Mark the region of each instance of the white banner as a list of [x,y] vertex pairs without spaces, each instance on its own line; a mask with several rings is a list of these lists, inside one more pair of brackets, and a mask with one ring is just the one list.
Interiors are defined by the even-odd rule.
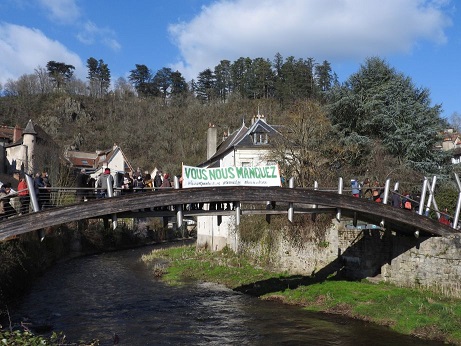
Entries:
[[278,165],[251,167],[237,167],[233,166],[214,168],[202,168],[183,165],[182,172],[182,188],[203,187],[230,186],[281,186],[281,180]]

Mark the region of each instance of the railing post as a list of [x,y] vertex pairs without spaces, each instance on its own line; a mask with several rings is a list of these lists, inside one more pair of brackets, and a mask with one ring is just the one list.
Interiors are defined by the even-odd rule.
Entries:
[[[113,184],[110,182],[113,180],[108,178],[110,177],[106,177],[107,181],[107,194],[108,198],[110,198],[114,197],[114,193]],[[117,215],[115,212],[113,215],[112,213],[112,227],[114,231],[116,229],[118,224]]]
[[440,217],[440,213],[438,209],[437,203],[434,196],[436,183],[437,177],[435,176],[433,176],[433,178],[431,186],[429,190],[429,195],[428,200],[426,205],[425,216],[428,216],[430,211],[430,207],[432,203],[436,212],[437,218],[438,220]]
[[30,199],[32,203],[32,205],[34,212],[36,212],[40,211],[40,207],[39,206],[37,197],[34,186],[34,181],[32,177],[30,175],[26,174],[25,175],[25,176],[29,192]]
[[390,179],[387,179],[385,183],[384,195],[383,204],[387,204],[388,202],[390,187]]
[[[182,235],[184,237],[183,218],[183,205],[181,204],[177,205],[176,206],[176,213],[177,223],[177,227],[181,229]],[[179,189],[180,187],[179,180],[177,176],[174,176],[174,189]]]
[[[390,179],[388,178],[385,183],[384,192],[383,204],[387,204],[388,202],[389,193],[390,185]],[[380,223],[380,227],[382,227],[382,229],[385,225],[385,221],[384,218],[383,218]]]
[[[339,178],[338,187],[338,194],[342,194],[343,192],[343,181],[342,177]],[[341,209],[339,208],[337,208],[336,218],[338,222],[341,221]]]
[[461,208],[461,183],[459,177],[457,173],[454,173],[456,182],[457,182],[458,188],[459,191],[457,204],[454,217],[453,224],[453,228],[457,229],[458,227],[459,216]]
[[418,213],[419,215],[423,215],[424,207],[424,203],[426,195],[427,190],[428,180],[425,176],[424,179],[423,186],[422,190],[419,203]]
[[[294,210],[293,203],[291,202],[289,202],[288,211],[288,219],[291,224],[293,221],[294,214]],[[294,177],[291,177],[289,180],[289,188],[293,189],[294,187]]]
[[[32,202],[32,206],[35,213],[36,212],[40,211],[40,207],[38,201],[37,194],[36,196],[35,186],[33,178],[29,175],[25,173],[25,176],[29,192],[30,200]],[[45,237],[45,233],[43,229],[38,229],[37,233],[39,237],[40,241],[43,241]]]

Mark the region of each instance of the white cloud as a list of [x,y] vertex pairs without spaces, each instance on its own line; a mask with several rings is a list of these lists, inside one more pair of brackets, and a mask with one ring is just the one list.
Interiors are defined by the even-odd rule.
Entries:
[[450,5],[451,1],[446,0],[312,0],[224,0],[202,8],[201,13],[191,21],[169,26],[170,35],[180,50],[182,58],[174,67],[184,72],[186,79],[195,78],[201,70],[215,67],[221,59],[235,60],[240,57],[260,57],[272,59],[278,51],[284,58],[291,55],[297,58],[306,58],[311,57],[319,61],[361,60],[366,57],[378,55],[383,57],[387,55],[399,53],[409,53],[421,42],[445,43],[446,39],[444,31],[452,23],[444,11],[444,6]]
[[5,83],[9,78],[14,80],[22,75],[34,73],[34,69],[39,66],[45,67],[48,61],[58,61],[75,66],[75,75],[84,77],[85,71],[85,66],[78,55],[70,51],[62,44],[47,37],[39,30],[17,25],[5,23],[0,23],[0,57],[0,83]]
[[121,45],[115,38],[115,33],[113,30],[106,28],[99,28],[94,22],[88,21],[83,24],[81,31],[77,35],[77,39],[81,42],[87,45],[92,45],[96,43],[100,43],[108,47],[114,51],[117,51],[121,49]]
[[40,0],[40,4],[48,10],[50,14],[50,18],[59,22],[64,23],[72,23],[80,17],[80,10],[77,5],[75,0]]

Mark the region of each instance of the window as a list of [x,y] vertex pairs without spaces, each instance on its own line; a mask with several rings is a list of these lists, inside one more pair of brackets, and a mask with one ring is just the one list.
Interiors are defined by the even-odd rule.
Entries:
[[255,133],[254,132],[253,139],[254,144],[267,144],[268,142],[268,137],[267,133]]

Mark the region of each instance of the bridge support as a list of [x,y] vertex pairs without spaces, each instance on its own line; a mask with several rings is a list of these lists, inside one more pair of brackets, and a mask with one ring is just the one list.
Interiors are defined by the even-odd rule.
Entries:
[[[288,219],[291,224],[293,222],[294,212],[294,207],[292,202],[290,202],[288,206]],[[294,188],[294,177],[291,177],[289,180],[289,188]]]
[[241,208],[240,202],[233,202],[234,210],[235,208],[236,225],[239,226],[240,224]]
[[[311,219],[314,223],[315,222],[317,213],[312,213],[311,215]],[[318,190],[318,182],[316,181],[314,181],[314,191]],[[313,204],[313,209],[317,209],[318,207],[318,205],[317,204]]]
[[[338,194],[342,194],[343,192],[343,181],[342,177],[339,178],[338,187]],[[339,208],[337,208],[336,219],[339,223],[341,220],[341,209]]]
[[[181,231],[182,236],[184,239],[185,233],[184,235],[183,218],[183,206],[181,203],[180,205],[176,205],[176,211],[177,227],[182,230]],[[174,187],[175,189],[179,189],[180,187],[179,180],[177,176],[175,176],[174,179]]]
[[[109,198],[115,197],[114,196],[114,192],[113,187],[111,183],[108,183],[112,180],[108,179],[107,180],[107,194]],[[113,213],[115,214],[112,214],[112,227],[114,231],[117,227],[118,223],[117,217],[117,214]]]

